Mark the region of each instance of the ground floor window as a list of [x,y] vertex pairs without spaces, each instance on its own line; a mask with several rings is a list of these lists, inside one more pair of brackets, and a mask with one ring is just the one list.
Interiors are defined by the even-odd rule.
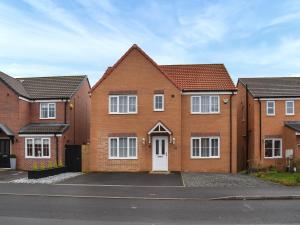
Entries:
[[112,159],[137,159],[137,138],[135,137],[110,137],[109,140],[109,158]]
[[277,139],[266,139],[264,140],[265,158],[281,158],[282,156],[282,139],[281,139],[275,138]]
[[220,155],[220,138],[218,137],[192,137],[191,140],[191,158],[218,158]]
[[26,158],[50,158],[50,138],[25,138],[25,152]]

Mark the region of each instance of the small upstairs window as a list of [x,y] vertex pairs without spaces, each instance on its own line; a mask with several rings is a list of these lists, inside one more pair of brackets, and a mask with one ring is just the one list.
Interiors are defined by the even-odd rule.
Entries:
[[286,109],[285,108],[286,115],[294,115],[294,101],[286,101],[285,103],[285,107]]
[[154,101],[153,103],[154,107],[154,111],[164,111],[164,95],[162,94],[155,94],[154,97]]
[[266,104],[266,111],[268,116],[274,116],[275,114],[275,101],[267,101]]
[[56,117],[56,103],[40,103],[40,119],[55,119]]

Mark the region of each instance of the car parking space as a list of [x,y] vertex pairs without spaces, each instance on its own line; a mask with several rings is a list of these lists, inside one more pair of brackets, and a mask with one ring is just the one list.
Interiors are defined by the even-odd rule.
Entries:
[[107,172],[105,173],[90,173],[84,174],[80,176],[63,181],[62,183],[67,184],[72,184],[95,185],[113,185],[118,186],[116,185],[123,186],[183,186],[183,184],[180,173],[158,174],[153,174],[146,172],[129,173],[123,172]]

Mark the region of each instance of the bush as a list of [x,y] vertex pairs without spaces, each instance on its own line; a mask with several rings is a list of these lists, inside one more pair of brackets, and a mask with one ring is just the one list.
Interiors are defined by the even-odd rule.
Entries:
[[61,160],[60,159],[58,166],[59,167],[63,167],[63,164]]
[[33,171],[37,171],[38,169],[38,164],[35,160],[33,163]]
[[53,164],[53,168],[58,168],[58,166],[56,162],[56,160]]
[[48,161],[48,169],[54,168],[53,167],[52,161]]
[[42,162],[40,164],[40,170],[45,170],[45,164],[46,163]]

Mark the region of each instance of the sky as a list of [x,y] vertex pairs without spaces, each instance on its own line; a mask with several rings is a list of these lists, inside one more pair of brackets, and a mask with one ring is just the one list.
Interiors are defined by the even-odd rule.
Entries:
[[300,0],[166,0],[0,0],[0,71],[15,77],[87,74],[92,85],[100,78],[107,67],[113,65],[135,42],[159,64],[183,64],[224,63],[236,83],[238,77],[277,76],[300,76]]

